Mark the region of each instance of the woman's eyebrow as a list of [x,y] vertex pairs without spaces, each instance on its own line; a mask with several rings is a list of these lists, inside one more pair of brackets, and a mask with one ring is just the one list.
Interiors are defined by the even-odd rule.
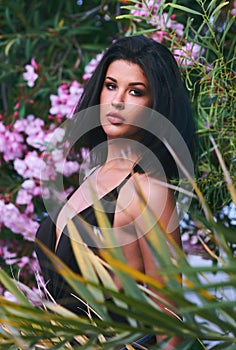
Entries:
[[106,79],[108,79],[114,82],[116,82],[118,81],[114,78],[107,76]]
[[[145,87],[146,89],[146,85],[142,82],[132,82],[128,84],[130,85],[128,86],[134,86],[141,85]],[[116,83],[117,83],[117,80],[114,78],[107,76],[106,79],[108,79]]]

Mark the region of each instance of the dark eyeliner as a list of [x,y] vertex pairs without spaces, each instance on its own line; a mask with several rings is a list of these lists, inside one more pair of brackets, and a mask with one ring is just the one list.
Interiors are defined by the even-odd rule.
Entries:
[[133,89],[129,91],[133,92],[132,91],[134,92],[134,96],[140,97],[138,96],[143,96],[146,94],[142,91],[137,89]]
[[110,90],[116,87],[117,86],[113,83],[109,82],[105,82],[104,84],[107,89]]

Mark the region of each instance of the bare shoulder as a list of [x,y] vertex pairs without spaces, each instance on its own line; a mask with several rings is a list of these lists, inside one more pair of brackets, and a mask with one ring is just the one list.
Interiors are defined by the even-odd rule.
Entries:
[[122,211],[125,209],[129,216],[133,220],[134,220],[145,212],[143,211],[148,208],[159,218],[165,216],[169,216],[171,212],[175,211],[175,203],[173,191],[170,188],[168,182],[163,180],[154,178],[149,176],[145,174],[141,174],[135,173],[127,182],[122,188],[119,195],[119,205]]
[[120,193],[121,197],[126,196],[127,193],[132,194],[132,201],[135,206],[140,202],[140,200],[152,207],[152,205],[158,202],[164,205],[168,204],[175,205],[173,190],[171,189],[168,181],[148,176],[147,174],[141,174],[135,173],[126,184],[122,189]]
[[140,191],[141,192],[145,195],[150,195],[148,196],[154,195],[155,197],[157,196],[170,195],[174,194],[170,188],[168,181],[164,179],[156,178],[149,176],[146,174],[139,174],[137,173],[132,176],[133,185],[134,185],[136,189],[137,194],[138,196]]

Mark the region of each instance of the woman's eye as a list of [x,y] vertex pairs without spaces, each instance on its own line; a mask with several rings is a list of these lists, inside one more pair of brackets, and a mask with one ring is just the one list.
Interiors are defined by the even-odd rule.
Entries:
[[109,90],[114,90],[116,88],[115,84],[111,83],[105,83],[106,88]]
[[135,96],[142,96],[145,94],[141,91],[136,89],[132,89],[131,91],[130,89],[130,94],[134,95]]

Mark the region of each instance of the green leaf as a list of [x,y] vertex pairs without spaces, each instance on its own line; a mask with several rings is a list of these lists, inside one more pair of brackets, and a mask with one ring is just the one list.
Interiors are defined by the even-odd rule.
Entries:
[[[116,20],[129,19],[133,19],[131,20],[135,19],[139,19],[143,21],[144,19],[144,17],[135,15],[127,14],[122,15],[116,16]],[[146,17],[145,18],[146,20]]]
[[215,19],[214,21],[215,23],[216,17],[217,19],[220,14],[221,9],[229,4],[229,1],[225,1],[223,2],[217,6],[211,14],[211,17]]
[[89,288],[85,285],[90,281],[86,281],[82,276],[75,273],[62,261],[50,250],[39,241],[37,243],[45,253],[51,261],[55,268],[62,276],[68,283],[73,289],[76,294],[90,307],[95,310],[98,315],[103,318],[106,319],[107,316],[104,309],[103,305],[100,306],[96,298]]
[[5,48],[5,52],[4,50],[6,56],[10,55],[9,54],[9,52],[12,46],[16,43],[17,39],[13,38],[15,39],[10,40],[7,44]]
[[173,3],[169,3],[165,4],[165,7],[170,7],[183,11],[188,13],[197,15],[202,17],[203,15],[203,14],[199,12],[188,7],[187,7]]
[[8,276],[1,268],[0,270],[0,280],[7,290],[14,295],[19,302],[23,305],[30,305],[30,303],[26,297],[18,288],[15,281],[8,277]]
[[[95,284],[99,284],[99,280],[97,276],[96,271],[94,267],[93,260],[95,260],[97,264],[101,264],[96,255],[92,251],[91,249],[84,245],[84,243],[74,223],[70,220],[67,225],[70,239],[75,257],[82,275],[83,275],[84,279]],[[95,299],[100,302],[104,301],[104,297],[102,293],[96,288],[88,286],[88,288]]]
[[7,23],[7,24],[11,29],[14,34],[15,30],[15,29],[12,21],[10,15],[9,7],[6,7],[5,10],[5,16]]

